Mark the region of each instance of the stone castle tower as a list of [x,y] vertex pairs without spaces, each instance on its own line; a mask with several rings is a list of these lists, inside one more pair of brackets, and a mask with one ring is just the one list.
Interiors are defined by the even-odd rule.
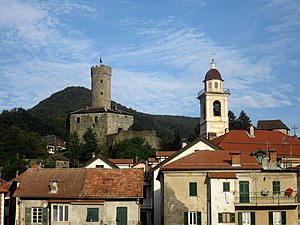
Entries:
[[198,94],[198,98],[200,101],[200,136],[210,139],[220,136],[226,133],[229,128],[228,115],[228,97],[230,94],[229,89],[223,89],[223,80],[219,71],[216,69],[214,59],[211,63],[211,68],[206,74],[204,81],[204,88]]
[[111,109],[111,81],[112,71],[111,67],[103,65],[99,65],[101,66],[95,66],[91,67],[91,80],[92,100],[92,107],[95,108],[102,108]]

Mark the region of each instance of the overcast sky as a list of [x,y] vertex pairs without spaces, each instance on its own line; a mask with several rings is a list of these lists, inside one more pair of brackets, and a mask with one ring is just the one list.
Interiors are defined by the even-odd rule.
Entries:
[[225,88],[230,88],[229,107],[237,116],[242,109],[250,116],[254,125],[261,119],[280,119],[291,128],[294,124],[300,128],[300,0],[253,0],[249,1],[233,0],[135,0],[48,0],[0,0],[0,110],[11,109],[16,107],[31,108],[52,94],[70,86],[82,86],[90,89],[90,67],[99,63],[100,55],[104,64],[113,68],[112,87],[112,100],[141,112],[156,114],[178,115],[199,117],[199,102],[197,98],[197,92],[203,88],[203,80],[206,73],[210,68],[211,52],[215,52],[216,67],[221,72]]

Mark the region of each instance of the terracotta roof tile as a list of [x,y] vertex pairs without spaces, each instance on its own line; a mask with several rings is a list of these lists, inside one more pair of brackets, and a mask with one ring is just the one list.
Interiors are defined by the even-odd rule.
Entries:
[[[138,198],[143,196],[143,188],[144,174],[142,169],[97,169],[75,168],[69,169],[68,167],[63,169],[54,169],[30,170],[24,174],[14,195],[16,197],[41,197],[61,199],[82,199],[91,198],[95,199],[118,198]],[[57,193],[50,193],[49,185],[51,181],[57,181],[58,190]]]
[[115,164],[133,164],[133,159],[109,159],[109,161]]
[[142,169],[121,169],[123,170],[118,169],[114,170],[115,169],[89,169],[87,173],[86,179],[84,184],[83,193],[83,197],[102,198],[138,198],[143,196],[143,188],[144,174]]
[[162,167],[162,170],[192,170],[215,169],[222,169],[227,170],[236,169],[262,169],[256,158],[245,153],[241,153],[240,158],[240,162],[241,166],[231,166],[231,156],[229,151],[208,151],[197,151],[189,155],[179,159]]
[[178,151],[157,151],[156,154],[157,157],[168,157],[176,153]]
[[232,172],[210,172],[208,173],[207,174],[208,178],[217,179],[236,179],[237,177],[236,178],[236,173]]
[[230,132],[214,139],[212,141],[220,147],[226,150],[238,150],[242,152],[252,153],[258,150],[275,150],[278,156],[287,156],[300,157],[300,142],[295,138],[289,136],[278,131],[256,130],[252,138],[245,130],[231,130]]
[[0,186],[0,193],[4,193],[8,192],[6,189]]

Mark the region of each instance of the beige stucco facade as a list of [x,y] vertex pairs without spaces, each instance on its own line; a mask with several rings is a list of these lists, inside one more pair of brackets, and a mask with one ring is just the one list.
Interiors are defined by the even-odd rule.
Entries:
[[[85,225],[87,224],[92,225],[101,224],[112,225],[116,225],[117,213],[117,208],[121,207],[127,209],[127,224],[137,224],[140,220],[140,206],[137,201],[133,200],[115,201],[116,200],[99,202],[91,200],[90,202],[85,200],[83,201],[67,201],[63,200],[57,201],[57,204],[53,199],[50,203],[48,200],[28,200],[22,199],[17,207],[16,224],[25,225],[26,217],[26,208],[45,208],[46,212],[47,219],[47,223],[42,224],[63,225],[68,225],[72,224]],[[53,206],[59,206],[68,207],[68,212],[67,221],[59,221],[55,222],[53,218]],[[99,220],[92,222],[87,220],[87,214],[88,208],[92,208],[98,210],[99,216]],[[35,224],[31,222],[27,224]],[[43,213],[43,218],[45,215]]]
[[[219,170],[209,171],[163,171],[163,176],[161,176],[163,197],[163,215],[164,225],[180,224],[184,224],[184,212],[201,212],[201,225],[223,225],[234,224],[238,225],[242,215],[247,220],[248,213],[249,215],[248,221],[250,225],[250,211],[255,216],[255,224],[264,225],[269,225],[269,213],[285,214],[286,224],[290,225],[294,225],[298,224],[298,211],[297,188],[297,174],[293,171],[284,171],[280,170],[276,171],[230,170],[236,174],[236,178],[231,179],[221,178],[208,178],[208,173],[213,172],[217,172],[224,173],[224,170]],[[240,186],[242,182],[249,182],[249,196],[246,202],[242,202]],[[219,215],[233,214],[234,222],[219,222]],[[189,183],[197,183],[197,196],[190,196],[189,191]],[[273,194],[273,181],[278,181],[280,184],[280,194]],[[223,182],[229,183],[229,191],[223,191]],[[294,191],[288,196],[286,192],[290,188]],[[246,221],[242,224],[248,224]]]

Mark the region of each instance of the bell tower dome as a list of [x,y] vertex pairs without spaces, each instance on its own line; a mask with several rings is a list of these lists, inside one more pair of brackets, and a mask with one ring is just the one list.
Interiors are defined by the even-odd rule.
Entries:
[[214,59],[212,59],[211,65],[211,69],[206,73],[204,81],[204,88],[198,94],[198,98],[200,101],[200,136],[210,139],[223,135],[229,127],[228,118],[228,97],[230,94],[229,89],[223,89],[223,81],[222,77],[220,73],[216,68]]

